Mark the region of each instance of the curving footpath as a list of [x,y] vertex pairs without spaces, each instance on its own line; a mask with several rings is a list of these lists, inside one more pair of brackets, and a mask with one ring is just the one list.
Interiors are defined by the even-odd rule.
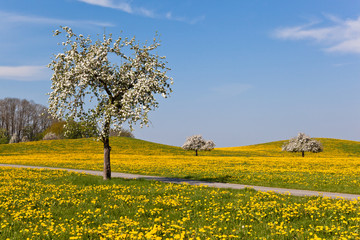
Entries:
[[[174,183],[178,184],[185,183],[192,185],[202,185],[210,187],[219,188],[242,189],[247,188],[251,188],[258,191],[267,192],[274,192],[282,194],[289,194],[295,196],[318,196],[350,200],[360,200],[360,195],[354,194],[339,193],[302,190],[294,189],[278,188],[257,186],[227,183],[212,182],[197,180],[193,180],[174,178],[156,176],[152,176],[135,174],[112,172],[112,178],[138,179],[142,179],[158,181],[170,183]],[[68,171],[84,173],[93,175],[102,176],[103,172],[102,171],[86,170],[77,169],[61,168],[48,167],[34,166],[21,165],[5,164],[0,164],[0,167],[27,168],[41,169],[60,170],[64,170]]]

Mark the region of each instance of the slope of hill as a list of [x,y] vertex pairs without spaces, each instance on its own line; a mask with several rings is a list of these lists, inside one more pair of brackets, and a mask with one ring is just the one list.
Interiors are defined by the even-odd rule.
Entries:
[[[97,154],[103,152],[103,146],[101,142],[93,138],[84,138],[80,139],[68,139],[45,141],[40,141],[12,144],[0,144],[0,155],[15,154],[36,153],[38,154],[56,152],[57,154],[68,153],[92,153]],[[110,137],[110,144],[112,148],[112,152],[115,152],[119,154],[146,155],[159,155],[163,154],[168,155],[179,154],[184,151],[180,148],[167,145],[154,143],[137,139],[124,137]]]
[[[0,155],[8,155],[37,154],[54,153],[58,154],[71,153],[89,153],[97,154],[102,153],[103,149],[102,143],[93,139],[90,138],[86,139],[70,139],[62,140],[42,141],[13,144],[0,144]],[[194,155],[194,151],[186,151],[178,147],[150,142],[133,138],[119,137],[111,137],[110,144],[112,148],[112,153],[132,155],[145,155],[149,156],[153,155],[190,156]],[[199,156],[248,157],[298,157],[300,154],[293,153],[281,152],[281,146],[288,141],[275,141],[267,143],[235,147],[217,148],[210,152],[200,152]],[[306,156],[317,157],[360,157],[360,142],[354,141],[325,138],[317,138],[324,145],[324,152],[315,154],[306,152]]]
[[[230,182],[263,186],[281,187],[352,193],[360,193],[360,142],[334,139],[319,139],[324,146],[324,152],[316,154],[306,153],[304,158],[298,153],[281,152],[281,147],[285,141],[279,141],[248,146],[227,148],[219,148],[209,152],[201,152],[197,158],[193,151],[186,151],[178,147],[159,144],[131,138],[113,137],[111,141],[111,165],[112,171],[150,175],[196,179],[223,182]],[[102,143],[91,139],[77,139],[75,140],[59,140],[0,145],[0,163],[31,165],[97,170],[103,170],[103,152]]]
[[[335,139],[329,138],[316,138],[316,140],[320,141],[324,148],[324,152],[315,154],[311,153],[307,153],[305,154],[314,157],[360,157],[360,142],[355,141]],[[217,148],[217,150],[228,152],[236,152],[240,155],[241,152],[256,156],[260,155],[265,156],[297,156],[300,154],[292,153],[286,153],[281,151],[282,145],[288,142],[286,139],[281,141],[277,141],[266,143],[246,146],[232,147],[221,148]]]

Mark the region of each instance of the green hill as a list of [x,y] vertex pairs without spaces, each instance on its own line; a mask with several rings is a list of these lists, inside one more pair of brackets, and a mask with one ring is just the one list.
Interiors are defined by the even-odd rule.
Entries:
[[[325,138],[318,139],[324,145],[324,153],[306,153],[303,159],[300,153],[281,152],[281,146],[287,141],[278,141],[247,146],[224,148],[218,148],[208,152],[200,152],[198,157],[194,156],[194,151],[186,151],[178,147],[154,143],[137,139],[118,137],[113,137],[110,141],[112,147],[111,156],[111,167],[113,172],[121,172],[160,176],[184,178],[222,182],[227,182],[265,186],[281,187],[327,191],[355,193],[360,193],[360,142]],[[102,143],[91,139],[77,139],[73,140],[59,140],[0,145],[0,163],[17,164],[97,170],[103,170],[103,148]]]
[[[89,138],[87,139],[70,139],[46,141],[41,141],[24,143],[10,144],[0,144],[0,155],[13,155],[34,154],[55,153],[59,154],[66,153],[80,153],[97,154],[102,153],[103,149],[102,143],[93,139]],[[112,153],[134,155],[168,155],[177,156],[181,155],[190,156],[194,154],[193,151],[186,151],[178,147],[150,142],[133,138],[119,137],[111,137],[110,144],[112,148]],[[210,152],[200,152],[199,156],[213,156],[266,157],[273,157],[296,156],[296,153],[281,152],[281,146],[288,141],[275,141],[273,142],[245,146],[221,148],[216,148]],[[354,141],[325,138],[317,138],[323,144],[324,152],[316,154],[308,153],[308,155],[320,157],[348,157],[350,156],[355,157],[360,156],[360,142]]]
[[[0,154],[5,155],[14,154],[37,153],[39,154],[55,152],[60,154],[72,152],[75,153],[80,153],[84,152],[97,154],[103,152],[103,147],[102,142],[92,138],[83,138],[81,139],[68,139],[44,141],[39,141],[23,143],[9,144],[0,144]],[[150,155],[160,154],[171,155],[181,154],[184,151],[179,147],[175,147],[167,145],[155,143],[137,139],[124,137],[110,137],[110,145],[112,148],[112,152],[115,152],[119,154]]]
[[[328,138],[315,138],[322,143],[325,152],[315,154],[307,153],[313,156],[317,156],[330,157],[332,156],[337,157],[360,157],[360,142],[356,141],[344,140]],[[216,149],[222,151],[229,152],[233,151],[238,153],[242,152],[254,156],[280,156],[293,155],[296,153],[286,153],[281,151],[281,148],[284,143],[288,142],[288,140],[283,140],[281,141],[276,141],[267,143],[236,147],[220,148]]]

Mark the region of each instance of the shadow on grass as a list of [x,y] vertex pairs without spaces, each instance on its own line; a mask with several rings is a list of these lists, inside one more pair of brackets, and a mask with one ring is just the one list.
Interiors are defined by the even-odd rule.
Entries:
[[211,182],[223,182],[221,183],[231,182],[232,178],[232,176],[230,175],[224,175],[226,176],[222,176],[207,178],[200,178],[199,180]]
[[[196,176],[190,175],[186,175],[186,176],[179,178],[168,177],[162,178],[161,179],[161,180],[177,182],[182,182],[183,180],[196,181],[213,182],[217,182],[226,183],[231,182],[233,176],[229,175],[214,177],[207,177],[203,178]],[[160,179],[152,178],[152,180],[160,180]]]

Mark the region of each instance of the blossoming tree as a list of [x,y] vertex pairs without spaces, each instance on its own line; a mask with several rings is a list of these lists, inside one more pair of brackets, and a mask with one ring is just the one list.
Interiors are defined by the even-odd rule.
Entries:
[[283,145],[282,150],[282,151],[295,152],[302,152],[302,157],[304,157],[305,156],[305,152],[311,152],[315,153],[322,152],[323,150],[322,144],[320,142],[313,139],[303,133],[299,133],[297,137],[293,138],[287,143]]
[[[65,52],[57,54],[48,66],[53,70],[51,92],[49,96],[49,112],[55,117],[62,119],[75,119],[81,121],[97,122],[98,135],[104,146],[104,170],[103,175],[104,179],[111,179],[110,154],[111,148],[109,142],[110,128],[119,129],[126,121],[131,129],[134,123],[139,122],[141,127],[148,124],[148,112],[158,107],[158,103],[154,97],[160,93],[164,98],[168,97],[171,91],[170,85],[174,81],[166,75],[169,69],[166,65],[165,58],[153,53],[160,45],[156,37],[151,44],[140,45],[134,38],[130,39],[119,37],[115,42],[111,35],[103,35],[102,39],[94,42],[89,37],[85,37],[81,34],[77,35],[68,27],[62,27],[54,32],[55,36],[63,33],[66,34],[66,41],[62,43]],[[110,58],[115,60],[117,56],[118,62],[110,63]]]
[[187,139],[182,148],[186,150],[193,150],[195,151],[195,155],[198,156],[198,151],[209,151],[215,148],[215,144],[213,141],[209,140],[208,141],[204,140],[202,136],[200,135],[194,135],[192,136],[187,138]]

